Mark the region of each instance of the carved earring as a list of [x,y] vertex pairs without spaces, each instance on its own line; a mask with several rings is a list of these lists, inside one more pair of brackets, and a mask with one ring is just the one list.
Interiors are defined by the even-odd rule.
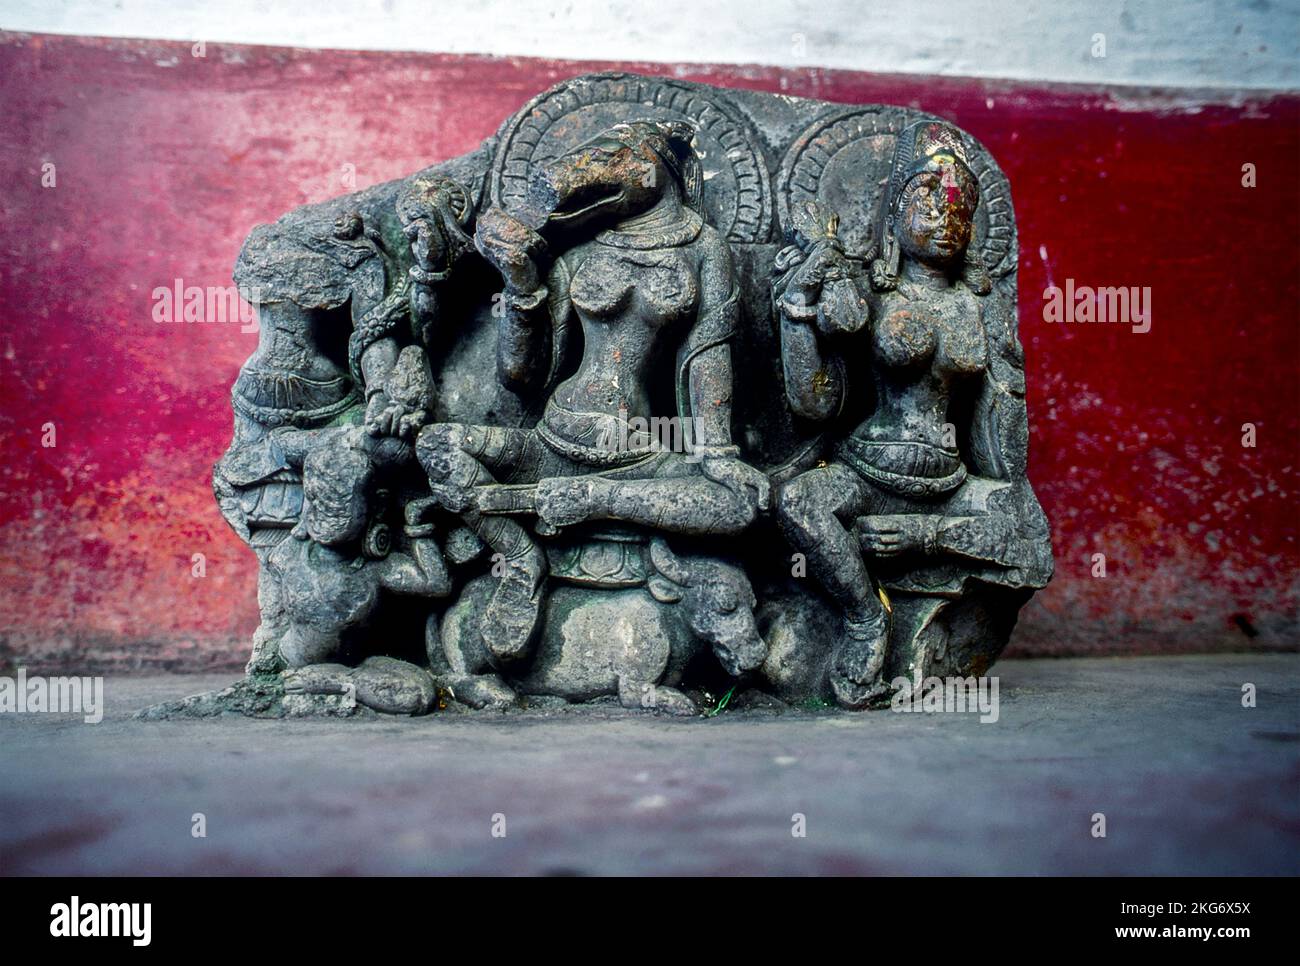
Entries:
[[986,266],[983,254],[977,250],[972,250],[967,252],[962,274],[962,278],[966,285],[977,295],[987,295],[992,289],[992,280]]
[[901,254],[899,246],[893,230],[892,225],[886,227],[881,242],[880,257],[872,263],[872,285],[879,290],[887,290],[892,289],[896,286]]
[[[373,560],[379,560],[385,558],[392,549],[392,536],[390,527],[380,519],[376,519],[369,524],[363,539],[362,551],[365,558]],[[390,493],[386,488],[380,488],[374,491],[374,500],[376,505],[382,508],[386,507]]]
[[898,275],[901,252],[896,236],[891,225],[885,236],[885,260],[887,276],[891,279],[895,279]]
[[385,558],[391,550],[392,541],[390,529],[386,523],[376,522],[368,528],[363,543],[363,553],[366,558],[376,560]]

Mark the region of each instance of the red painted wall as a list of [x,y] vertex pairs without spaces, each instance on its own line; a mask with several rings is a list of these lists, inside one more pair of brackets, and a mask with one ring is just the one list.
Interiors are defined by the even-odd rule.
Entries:
[[[237,665],[256,621],[255,561],[219,518],[209,487],[210,467],[230,439],[229,385],[257,339],[234,324],[158,325],[150,317],[155,286],[228,285],[232,263],[247,230],[296,206],[344,193],[343,165],[355,165],[357,188],[392,179],[472,148],[531,95],[568,75],[612,67],[837,101],[909,104],[949,117],[987,144],[1010,177],[1021,226],[1021,334],[1027,351],[1032,448],[1030,474],[1054,528],[1058,577],[1027,609],[1012,648],[1023,654],[1295,647],[1300,606],[1296,539],[1300,452],[1300,324],[1300,95],[1259,93],[1213,96],[803,70],[536,61],[412,54],[305,51],[208,44],[205,59],[178,43],[0,35],[0,206],[0,446],[0,663],[40,667]],[[1053,326],[1042,321],[1042,289],[1071,277],[1080,285],[1150,286],[1154,325],[1144,336],[1119,326]],[[1107,578],[1091,577],[1092,553],[1107,554]],[[1257,426],[1257,447],[1240,445],[1245,422]],[[1256,165],[1258,187],[1241,186],[1245,163]],[[206,555],[206,577],[191,576],[195,553]],[[46,423],[55,424],[55,447],[41,445]],[[54,164],[55,186],[41,186],[46,162]]]

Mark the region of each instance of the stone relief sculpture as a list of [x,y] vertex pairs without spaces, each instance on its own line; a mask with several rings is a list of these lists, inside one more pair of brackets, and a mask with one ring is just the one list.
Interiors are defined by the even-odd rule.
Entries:
[[[467,665],[485,673],[525,660],[538,630],[547,584],[559,582],[588,588],[578,608],[590,607],[601,594],[645,586],[670,551],[649,555],[647,542],[657,533],[697,537],[738,534],[768,502],[766,475],[741,461],[731,438],[731,340],[735,333],[738,289],[726,243],[700,213],[703,171],[691,145],[695,130],[686,123],[636,120],[616,125],[534,171],[525,205],[516,215],[495,206],[479,218],[475,242],[504,279],[497,333],[497,376],[504,387],[519,392],[549,386],[541,416],[532,428],[434,424],[421,431],[417,449],[434,494],[494,551],[499,564],[490,594],[476,620],[482,658]],[[664,622],[682,622],[657,612],[673,603],[665,594],[649,594],[643,618],[623,629],[622,647],[637,655],[674,633]],[[684,428],[682,452],[673,452],[634,426],[664,414]],[[614,689],[625,705],[640,706],[640,688],[660,683],[625,668]],[[713,641],[736,670],[752,670],[763,657],[756,646],[729,651],[728,641]],[[685,695],[663,684],[654,697],[661,707],[695,710]],[[561,650],[593,644],[553,625],[559,613],[550,612],[548,631],[566,638]],[[677,377],[673,387],[650,384],[667,371]],[[475,645],[458,639],[454,647],[462,660]],[[571,696],[552,674],[544,688]],[[574,341],[582,353],[572,366],[565,363]],[[654,412],[660,400],[672,402],[671,414]],[[737,571],[742,596],[753,596]],[[673,370],[655,362],[673,359]]]
[[[971,244],[981,184],[969,165],[960,132],[946,124],[920,119],[898,134],[873,253],[858,263],[847,256],[837,237],[838,215],[811,200],[797,213],[796,248],[783,254],[774,293],[779,308],[787,401],[796,414],[818,421],[839,415],[852,382],[875,390],[870,415],[836,441],[830,463],[803,472],[783,486],[776,513],[789,542],[806,554],[810,570],[844,611],[843,631],[833,653],[829,678],[839,703],[857,708],[889,691],[881,673],[894,642],[888,588],[916,592],[929,575],[938,579],[929,590],[956,592],[973,573],[992,584],[1015,588],[1040,587],[1048,577],[1046,521],[1028,489],[1013,487],[1024,475],[1023,354],[1004,304],[986,304],[993,288],[981,252]],[[960,579],[925,571],[959,558]]]
[[1019,609],[1051,576],[1050,533],[1026,476],[1027,425],[1023,353],[1016,334],[1015,227],[1006,180],[984,148],[948,122],[901,108],[842,106],[626,74],[593,74],[563,83],[526,104],[482,149],[399,181],[301,210],[254,230],[240,255],[235,278],[261,315],[260,344],[234,384],[235,436],[213,477],[221,512],[258,557],[261,617],[245,682],[155,713],[345,714],[610,702],[661,713],[696,714],[727,700],[857,709],[887,703],[896,677],[983,673],[1007,643]]

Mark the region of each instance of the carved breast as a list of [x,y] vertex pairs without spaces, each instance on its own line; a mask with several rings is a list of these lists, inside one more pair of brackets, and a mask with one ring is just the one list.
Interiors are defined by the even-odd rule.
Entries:
[[916,367],[929,363],[937,374],[955,376],[983,373],[987,366],[987,341],[979,307],[973,295],[963,289],[956,290],[938,305],[926,302],[920,295],[900,287],[899,292],[884,300],[875,330],[875,349],[879,363],[890,368]]
[[583,261],[576,272],[570,286],[570,297],[576,308],[587,317],[603,321],[613,321],[635,310],[644,322],[656,327],[670,324],[693,313],[698,305],[699,291],[692,269],[678,250],[638,252],[599,247]]

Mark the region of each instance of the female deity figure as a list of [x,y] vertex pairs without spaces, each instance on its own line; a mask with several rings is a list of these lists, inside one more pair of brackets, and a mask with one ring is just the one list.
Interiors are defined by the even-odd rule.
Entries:
[[[1042,586],[1050,574],[1050,555],[1044,555],[1046,522],[1025,480],[1023,353],[1015,335],[1014,308],[986,298],[992,283],[971,243],[981,188],[969,165],[959,132],[941,122],[919,121],[901,132],[880,214],[879,246],[867,278],[836,242],[834,214],[810,208],[798,246],[779,259],[775,292],[780,313],[787,398],[796,415],[823,421],[840,414],[850,384],[869,383],[874,389],[874,410],[836,446],[829,462],[796,476],[777,494],[776,512],[784,534],[843,612],[843,631],[831,654],[830,682],[840,704],[860,708],[888,693],[881,679],[890,640],[890,605],[882,583],[957,597],[968,575],[1009,587]],[[924,581],[915,575],[958,557],[964,565]]]
[[[503,385],[524,396],[549,390],[539,422],[529,429],[439,423],[422,430],[416,448],[436,498],[461,518],[493,551],[499,578],[479,624],[483,640],[496,661],[525,657],[538,623],[548,559],[542,545],[513,516],[531,516],[543,537],[580,525],[699,536],[737,533],[768,503],[767,478],[740,460],[730,428],[732,371],[729,341],[736,327],[738,290],[726,241],[701,215],[702,169],[691,146],[694,130],[688,123],[642,120],[620,124],[534,172],[522,210],[491,209],[479,217],[475,243],[506,283],[498,303],[498,377]],[[667,410],[685,441],[679,453],[662,448],[644,428]],[[655,380],[675,351],[675,384]]]
[[[282,667],[276,643],[283,618],[273,604],[282,597],[266,565],[269,552],[287,538],[303,512],[302,457],[310,439],[364,421],[370,436],[411,440],[433,409],[432,381],[425,351],[436,330],[447,331],[449,281],[474,245],[465,231],[474,213],[465,190],[453,179],[438,173],[426,173],[401,186],[394,200],[345,209],[332,203],[254,230],[240,255],[235,274],[242,291],[257,304],[260,323],[259,347],[242,369],[234,388],[235,432],[231,445],[214,470],[213,485],[223,517],[258,554],[262,622],[255,634],[250,672],[276,672]],[[413,448],[407,444],[402,453],[414,465]],[[389,244],[385,233],[403,239],[404,244]],[[298,452],[296,463],[285,458],[288,451]]]
[[[349,340],[349,364],[354,384],[363,388],[366,405],[365,421],[370,434],[412,439],[424,422],[425,412],[403,404],[389,384],[404,342],[429,350],[439,325],[446,326],[447,284],[463,258],[473,250],[473,239],[465,232],[474,213],[465,189],[451,178],[427,174],[410,181],[398,195],[395,205],[401,229],[409,245],[412,263],[404,274],[394,265],[394,281],[385,298],[358,321]],[[359,218],[351,229],[360,235],[363,231]],[[372,232],[374,243],[382,247],[383,241],[377,232]]]

